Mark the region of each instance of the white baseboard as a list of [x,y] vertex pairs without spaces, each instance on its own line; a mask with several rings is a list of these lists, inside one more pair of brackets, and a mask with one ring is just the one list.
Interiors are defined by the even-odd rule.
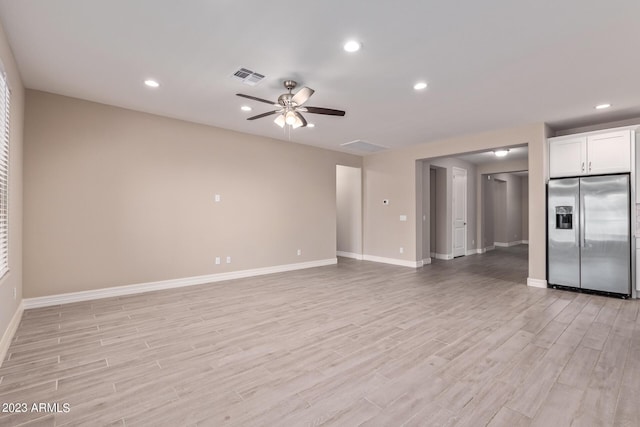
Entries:
[[436,259],[445,260],[449,260],[453,259],[453,255],[451,254],[440,254],[436,253],[435,256]]
[[432,259],[429,257],[430,258],[426,258],[422,260],[423,265],[428,265],[432,263]]
[[0,342],[0,366],[1,366],[5,358],[10,345],[20,323],[22,315],[24,310],[24,305],[22,301],[18,306],[15,313],[5,331]]
[[430,255],[431,258],[435,258],[436,257],[436,253],[435,252],[431,252]]
[[531,277],[527,278],[527,286],[541,288],[547,288],[547,281],[542,279],[538,279],[530,278]]
[[151,282],[92,290],[25,299],[23,301],[24,309],[43,307],[97,299],[142,293],[152,291],[198,285],[222,281],[263,275],[337,264],[337,258],[328,259],[245,270],[184,278]]
[[424,261],[412,261],[397,259],[368,255],[364,254],[362,258],[366,261],[369,261],[389,264],[408,267],[417,268],[422,267]]
[[350,258],[358,260],[363,260],[363,255],[361,254],[354,253],[341,251],[337,251],[336,254],[338,256]]
[[494,245],[498,247],[510,247],[518,245],[523,244],[524,241],[520,240],[522,241],[504,242],[494,242]]
[[528,246],[529,242],[528,240],[522,240],[521,243],[523,244],[527,244]]
[[484,252],[483,249],[470,249],[466,251],[466,255],[468,256],[469,255],[480,254]]

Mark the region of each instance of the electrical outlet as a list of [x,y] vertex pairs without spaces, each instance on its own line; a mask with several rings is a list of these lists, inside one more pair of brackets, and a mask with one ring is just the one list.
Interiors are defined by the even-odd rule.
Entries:
[[221,259],[220,257],[216,257],[215,259],[215,263],[216,265],[220,265],[221,263]]
[[297,255],[300,256],[302,252],[301,249],[298,249],[297,251]]
[[404,249],[405,248],[401,247],[399,249],[400,254],[403,254],[404,253]]
[[226,259],[226,263],[229,264],[231,263],[231,256],[227,256]]

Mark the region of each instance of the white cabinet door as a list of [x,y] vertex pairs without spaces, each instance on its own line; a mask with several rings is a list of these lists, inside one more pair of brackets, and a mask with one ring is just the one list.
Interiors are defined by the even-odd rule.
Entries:
[[550,141],[549,146],[549,173],[551,178],[582,175],[587,173],[586,168],[587,164],[586,142],[587,138],[583,136],[570,139],[566,139],[558,141]]
[[621,172],[629,172],[631,169],[631,132],[627,130],[600,134],[587,137],[587,157],[588,161],[587,170],[587,174],[603,174]]

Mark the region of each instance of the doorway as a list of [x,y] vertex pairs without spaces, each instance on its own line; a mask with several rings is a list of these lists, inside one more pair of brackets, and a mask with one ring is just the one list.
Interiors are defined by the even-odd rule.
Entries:
[[339,256],[363,260],[362,243],[362,172],[361,168],[338,165],[336,167],[336,255]]

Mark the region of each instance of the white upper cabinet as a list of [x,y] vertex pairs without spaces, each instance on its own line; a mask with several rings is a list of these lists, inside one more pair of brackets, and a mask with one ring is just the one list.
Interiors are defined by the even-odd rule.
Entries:
[[631,132],[628,130],[600,134],[587,137],[587,157],[588,161],[587,170],[589,174],[603,174],[619,172],[629,172],[631,169]]
[[631,172],[631,152],[632,130],[626,129],[614,131],[554,138],[549,139],[549,170],[551,178],[559,177]]
[[551,141],[549,147],[549,157],[550,177],[557,177],[576,176],[585,174],[587,163],[586,137],[576,137],[578,138],[565,139],[557,141]]

